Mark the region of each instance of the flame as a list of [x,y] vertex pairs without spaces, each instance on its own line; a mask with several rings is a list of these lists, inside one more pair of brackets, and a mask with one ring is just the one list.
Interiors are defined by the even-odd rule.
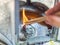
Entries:
[[28,19],[25,14],[25,9],[23,7],[23,23],[24,25],[26,21],[27,23]]

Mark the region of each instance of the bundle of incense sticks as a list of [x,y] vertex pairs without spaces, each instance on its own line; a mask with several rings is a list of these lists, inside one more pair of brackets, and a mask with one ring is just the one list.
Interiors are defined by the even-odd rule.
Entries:
[[45,17],[40,17],[38,18],[32,19],[24,23],[27,24],[25,25],[30,24],[38,22],[41,22],[45,20]]
[[[41,17],[29,20],[30,21],[25,22],[26,25],[31,24],[37,22],[42,22],[46,20],[46,16],[42,16],[44,17]],[[58,12],[54,14],[57,16],[60,16],[60,12]]]

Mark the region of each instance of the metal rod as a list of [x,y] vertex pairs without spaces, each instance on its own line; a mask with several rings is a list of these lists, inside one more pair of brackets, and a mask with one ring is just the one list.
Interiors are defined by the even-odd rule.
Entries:
[[56,5],[59,1],[60,0],[55,0],[54,5]]

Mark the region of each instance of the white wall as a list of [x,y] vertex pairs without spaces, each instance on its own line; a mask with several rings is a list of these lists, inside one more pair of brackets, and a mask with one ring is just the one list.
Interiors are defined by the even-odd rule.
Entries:
[[[3,33],[8,39],[6,40],[7,43],[7,40],[9,39],[13,43],[13,45],[15,45],[15,29],[14,29],[14,9],[15,7],[14,7],[14,4],[15,3],[14,0],[0,0],[0,16],[1,18],[0,18],[0,32]],[[2,39],[3,39],[3,42],[5,38],[4,38],[4,36],[2,35],[3,36]],[[0,38],[1,39],[1,37]],[[1,35],[0,35],[1,36]],[[9,41],[8,42],[9,42]]]

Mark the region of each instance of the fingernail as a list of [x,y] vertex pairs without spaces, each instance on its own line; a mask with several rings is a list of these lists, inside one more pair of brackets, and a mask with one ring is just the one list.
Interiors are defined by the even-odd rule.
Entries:
[[46,10],[45,15],[47,12]]
[[49,21],[46,20],[45,23],[49,24]]

